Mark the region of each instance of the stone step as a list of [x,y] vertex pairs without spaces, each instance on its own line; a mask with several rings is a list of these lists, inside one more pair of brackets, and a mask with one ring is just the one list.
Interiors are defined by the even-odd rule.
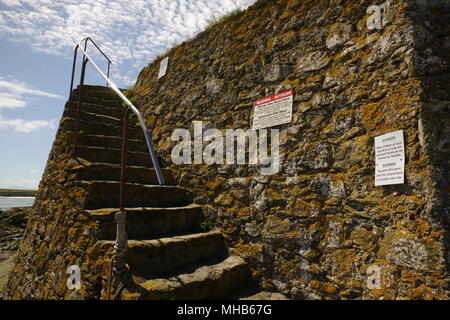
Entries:
[[[84,111],[97,114],[102,115],[110,116],[118,119],[122,119],[124,114],[125,108],[122,106],[107,106],[99,104],[92,104],[82,103],[81,107],[80,112]],[[71,117],[76,118],[76,113],[78,106],[78,102],[68,101],[65,106],[65,112],[71,112]]]
[[[123,125],[123,115],[120,117],[115,117],[104,114],[100,114],[92,112],[86,111],[80,111],[80,120],[88,122],[102,123],[109,124],[122,127]],[[140,124],[134,114],[130,114],[130,118],[128,124],[129,128],[140,128]],[[66,109],[63,114],[63,117],[66,117],[76,119],[76,109]],[[124,112],[126,110],[123,110],[123,114]]]
[[219,263],[212,265],[199,267],[194,272],[181,274],[167,279],[161,278],[149,280],[140,284],[136,284],[125,289],[122,295],[122,299],[151,300],[194,300],[217,299],[222,299],[228,296],[232,292],[248,285],[250,278],[248,267],[245,261],[241,258],[237,256],[230,256]]
[[[111,181],[120,181],[121,173],[121,164],[99,163],[90,163],[87,165],[77,165],[70,168],[70,172],[75,173],[75,180],[86,181],[92,180]],[[153,168],[134,166],[127,166],[126,170],[125,179],[127,182],[136,183],[156,185],[159,184],[155,169]],[[161,168],[161,172],[163,176],[165,185],[173,185],[174,181],[172,169]]]
[[[179,186],[156,185],[147,185],[132,183],[126,183],[125,194],[125,207],[178,207],[188,205],[185,195],[185,190]],[[76,181],[75,184],[85,189],[89,195],[85,201],[84,206],[85,209],[97,209],[104,208],[119,207],[120,191],[120,182],[104,181]]]
[[[127,261],[130,267],[130,271],[134,276],[147,279],[162,277],[194,264],[199,264],[215,258],[222,257],[227,254],[227,248],[223,237],[220,232],[212,231],[214,232],[192,234],[152,240],[128,240]],[[115,241],[105,240],[97,241],[98,249],[105,252],[114,247]]]
[[[111,89],[107,90],[100,90],[96,88],[91,88],[83,86],[81,91],[80,90],[80,88],[73,90],[72,94],[72,98],[73,98],[77,99],[80,93],[81,92],[82,98],[87,97],[93,97],[105,100],[114,100],[120,102],[122,102],[121,98]],[[109,88],[104,88],[107,89]]]
[[[122,150],[91,146],[77,145],[76,156],[80,157],[93,163],[100,163],[121,164]],[[150,153],[146,152],[142,152],[128,151],[126,161],[128,166],[139,166],[148,168],[152,168],[153,164],[151,158]],[[160,167],[163,167],[162,163],[160,161]]]
[[[151,239],[172,234],[178,234],[184,232],[200,232],[199,224],[203,219],[202,207],[195,204],[191,204],[183,207],[159,208],[126,208],[127,218],[127,233],[129,239]],[[96,210],[88,210],[88,212],[93,219],[99,221],[100,225],[100,239],[109,240],[115,239],[116,231],[116,227],[115,214],[120,210],[117,208],[104,208]]]
[[[122,105],[123,101],[119,98],[113,98],[105,99],[98,97],[94,95],[83,94],[82,97],[81,102],[84,104],[94,104],[107,106],[112,107],[120,107],[124,108],[123,103]],[[79,98],[78,94],[73,94],[70,98],[70,102],[77,103]]]
[[[82,133],[92,135],[98,135],[113,136],[122,137],[123,131],[122,125],[114,125],[98,122],[91,122],[80,120],[79,125],[79,129]],[[76,125],[76,121],[74,118],[64,117],[61,122],[64,131],[70,131],[75,132]],[[128,138],[133,139],[145,139],[144,134],[141,128],[128,128]]]
[[[79,145],[102,147],[101,148],[121,150],[122,146],[122,137],[112,136],[94,135],[80,134],[78,140]],[[149,154],[149,151],[145,140],[137,139],[128,139],[128,151],[142,152]]]
[[[123,117],[113,117],[108,115],[102,114],[93,113],[86,109],[80,111],[80,116],[79,114],[80,119],[87,122],[91,122],[104,123],[118,126],[122,126],[123,122]],[[75,119],[76,117],[76,109],[66,109],[63,114],[63,117],[67,117]]]
[[251,294],[252,295],[246,296],[239,298],[239,300],[289,300],[287,297],[280,293],[263,291],[262,291]]
[[[96,92],[112,93],[114,92],[112,88],[110,87],[94,85],[88,85],[84,84],[86,85],[80,86],[78,86],[74,91],[79,89],[80,87],[84,90]],[[120,89],[123,93],[123,89],[118,88]]]

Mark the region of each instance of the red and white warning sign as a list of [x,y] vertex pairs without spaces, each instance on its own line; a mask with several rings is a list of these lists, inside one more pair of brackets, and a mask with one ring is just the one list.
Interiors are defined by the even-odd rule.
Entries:
[[292,120],[293,94],[293,91],[292,89],[268,97],[257,100],[254,104],[254,110],[252,130],[256,130],[271,127],[272,127],[291,122]]

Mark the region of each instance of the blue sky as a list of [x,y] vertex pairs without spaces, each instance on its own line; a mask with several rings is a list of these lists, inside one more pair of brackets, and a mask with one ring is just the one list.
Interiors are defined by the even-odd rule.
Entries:
[[[111,74],[113,80],[120,88],[132,86],[142,68],[168,49],[203,30],[211,18],[220,16],[237,8],[244,9],[256,0],[0,0],[0,188],[36,189],[43,172],[63,109],[68,96],[73,50],[76,43],[88,35],[97,42],[113,62]],[[103,84],[90,68],[86,80],[88,84]],[[101,62],[100,56],[94,54],[94,58]]]

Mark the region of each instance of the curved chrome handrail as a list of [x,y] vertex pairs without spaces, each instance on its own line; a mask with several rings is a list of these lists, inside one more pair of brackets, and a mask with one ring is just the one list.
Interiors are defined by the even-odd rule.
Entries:
[[151,159],[156,172],[157,178],[160,185],[164,185],[164,180],[154,148],[151,140],[149,134],[149,132],[142,116],[139,111],[126,97],[109,78],[109,77],[105,75],[83,48],[82,43],[84,41],[86,41],[90,38],[86,38],[81,40],[78,44],[79,49],[81,50],[85,57],[89,60],[100,75],[106,80],[110,87],[130,108],[136,115],[143,130],[148,148],[150,153]]

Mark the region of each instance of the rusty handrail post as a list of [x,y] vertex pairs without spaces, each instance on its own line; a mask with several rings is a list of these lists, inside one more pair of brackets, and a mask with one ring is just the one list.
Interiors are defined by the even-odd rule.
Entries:
[[124,116],[123,127],[122,148],[121,169],[120,192],[120,201],[119,205],[120,211],[125,212],[125,191],[126,183],[125,185],[127,160],[128,142],[128,134],[129,114],[130,110],[127,106]]
[[[109,79],[110,71],[111,61],[108,61],[107,78],[108,77]],[[106,84],[106,87],[109,87],[108,81]]]
[[126,184],[125,180],[126,176],[128,141],[129,108],[127,107],[124,114],[123,125],[122,150],[121,163],[120,191],[119,210],[115,215],[116,223],[116,242],[114,246],[114,254],[111,261],[109,278],[108,283],[108,301],[111,297],[111,287],[112,273],[114,273],[116,277],[121,278],[121,282],[119,285],[115,296],[120,294],[120,289],[123,285],[128,268],[126,261],[126,254],[128,245],[127,240],[126,221],[125,200]]
[[74,55],[72,69],[71,82],[69,96],[69,100],[72,95],[73,87],[74,77],[76,66],[76,62],[78,49],[79,45],[77,44],[74,51]]
[[[82,70],[81,69],[80,82],[78,96],[78,101],[76,113],[75,127],[74,134],[74,140],[72,152],[72,158],[75,158],[78,144],[79,122],[80,114],[82,103],[82,88],[84,84],[86,65],[87,64],[89,60],[85,57],[83,57]],[[87,50],[87,41],[85,41],[84,49]],[[78,48],[80,46],[77,46],[77,50]]]
[[83,62],[83,64],[80,83],[78,95],[78,101],[76,114],[74,138],[74,144],[72,156],[74,158],[75,156],[78,143],[79,125],[79,121],[82,103],[82,88],[84,84],[85,69],[88,61],[86,58]]

